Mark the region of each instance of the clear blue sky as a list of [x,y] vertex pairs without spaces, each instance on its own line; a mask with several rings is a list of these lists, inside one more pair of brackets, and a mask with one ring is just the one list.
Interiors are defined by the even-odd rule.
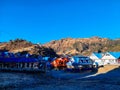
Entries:
[[106,37],[111,39],[120,38],[120,0],[0,0],[0,42],[4,41],[8,41],[12,39],[19,38],[25,39],[32,42],[37,43],[37,42],[44,43],[48,42],[52,40],[57,40],[63,38],[69,37],[78,38],[86,38],[94,36]]

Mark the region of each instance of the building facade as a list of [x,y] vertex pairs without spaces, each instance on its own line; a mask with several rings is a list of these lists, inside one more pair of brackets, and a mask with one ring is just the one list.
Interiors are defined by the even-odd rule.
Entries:
[[103,53],[93,53],[89,56],[93,61],[98,63],[100,65],[104,65],[109,64],[113,65],[111,64],[119,64],[120,60],[120,52],[105,52]]

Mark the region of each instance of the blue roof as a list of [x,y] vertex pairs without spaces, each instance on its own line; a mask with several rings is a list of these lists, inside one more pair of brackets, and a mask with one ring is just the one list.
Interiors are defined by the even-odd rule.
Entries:
[[5,58],[1,57],[0,60],[0,62],[4,62],[2,63],[7,62],[18,63],[22,63],[22,62],[26,63],[35,62],[39,62],[34,58],[27,58],[23,57],[19,58]]
[[94,52],[93,54],[99,58],[102,58],[102,53],[100,53]]
[[120,52],[107,52],[109,53],[116,58],[119,58],[120,56]]

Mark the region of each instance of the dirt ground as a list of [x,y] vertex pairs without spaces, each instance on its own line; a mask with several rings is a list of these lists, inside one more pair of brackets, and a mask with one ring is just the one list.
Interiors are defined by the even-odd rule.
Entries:
[[102,69],[102,67],[98,69],[97,75],[98,74],[105,73],[110,71],[116,68],[119,68],[120,65],[105,65]]
[[0,72],[0,90],[67,90],[65,89],[70,90],[120,90],[120,70],[119,65],[109,65],[102,67],[97,70],[99,71],[93,72],[89,71],[83,72],[74,73],[63,71],[57,71],[53,70],[48,72],[44,74],[36,73],[33,74],[29,73],[18,73],[4,72]]

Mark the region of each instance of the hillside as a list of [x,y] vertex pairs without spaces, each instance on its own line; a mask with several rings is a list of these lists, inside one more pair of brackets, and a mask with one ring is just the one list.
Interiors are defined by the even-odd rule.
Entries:
[[88,55],[92,53],[93,52],[98,52],[113,51],[120,51],[120,39],[115,40],[111,40],[107,38],[93,37],[91,38],[76,38],[78,39],[71,38],[67,38],[59,40],[55,40],[50,42],[46,44],[44,44],[45,47],[49,47],[53,49],[54,49],[54,51],[58,54],[63,54],[63,53],[67,54],[78,55],[76,54]]
[[47,48],[44,46],[38,44],[34,44],[25,40],[19,39],[15,39],[17,40],[11,40],[8,42],[0,43],[0,50],[7,50],[7,51],[16,53],[19,52],[28,52],[28,53],[36,55],[49,56],[53,57],[57,55],[56,54],[53,49],[49,48]]
[[29,52],[31,54],[46,56],[56,56],[56,52],[59,55],[64,54],[79,55],[83,54],[81,55],[88,55],[92,53],[93,52],[97,52],[114,51],[120,51],[120,39],[112,40],[107,38],[93,37],[91,38],[76,38],[78,39],[71,38],[67,38],[59,40],[55,40],[45,44],[44,45],[34,44],[25,40],[19,39],[14,40],[10,40],[9,42],[0,43],[0,50],[8,50],[10,52],[15,52],[13,53],[26,51]]

